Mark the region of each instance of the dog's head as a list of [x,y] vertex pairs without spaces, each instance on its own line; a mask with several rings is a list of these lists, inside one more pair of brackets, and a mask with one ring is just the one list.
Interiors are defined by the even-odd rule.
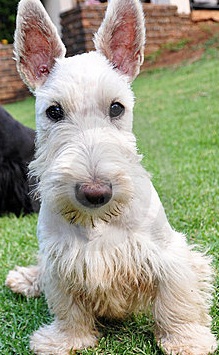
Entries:
[[93,221],[96,217],[106,220],[120,213],[121,207],[129,201],[133,193],[133,189],[131,175],[132,165],[139,161],[136,150],[135,141],[132,131],[132,123],[134,99],[130,84],[138,74],[143,61],[145,37],[144,17],[141,5],[138,0],[111,0],[108,6],[105,18],[94,39],[96,51],[72,57],[65,58],[65,48],[58,34],[56,29],[39,0],[21,0],[18,7],[17,26],[15,34],[15,54],[18,71],[25,82],[36,97],[37,147],[36,159],[31,166],[32,172],[40,178],[40,194],[50,203],[61,211],[66,218],[72,221],[82,222],[91,216]]

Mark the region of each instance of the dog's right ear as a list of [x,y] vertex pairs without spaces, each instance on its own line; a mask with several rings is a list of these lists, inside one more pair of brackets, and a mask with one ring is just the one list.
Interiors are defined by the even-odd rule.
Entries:
[[61,58],[65,56],[66,49],[59,36],[56,28],[52,22],[40,1],[41,0],[21,0],[18,6],[17,21],[16,26],[14,48],[14,52],[18,71],[23,80],[32,91],[41,86],[45,82],[55,63],[56,58]]

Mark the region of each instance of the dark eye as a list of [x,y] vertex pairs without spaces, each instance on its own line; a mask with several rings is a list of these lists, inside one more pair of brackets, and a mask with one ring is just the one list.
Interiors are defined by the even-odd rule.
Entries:
[[124,107],[121,103],[117,102],[115,102],[111,104],[109,112],[109,116],[112,118],[116,118],[120,116],[124,113],[125,108]]
[[61,106],[59,105],[53,105],[51,106],[46,110],[46,114],[49,119],[55,122],[57,122],[63,119],[64,117],[64,112]]

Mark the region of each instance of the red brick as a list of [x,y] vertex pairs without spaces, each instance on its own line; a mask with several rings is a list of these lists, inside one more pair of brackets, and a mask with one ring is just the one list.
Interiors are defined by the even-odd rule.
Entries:
[[[177,7],[170,5],[163,5],[143,4],[143,9],[145,14],[147,31],[147,45],[144,53],[149,53],[154,51],[154,48],[158,49],[167,42],[173,42],[187,36],[193,25],[190,16],[182,16],[177,13]],[[106,4],[102,4],[90,6],[86,6],[82,3],[76,8],[60,15],[63,27],[63,40],[67,48],[67,54],[68,56],[95,49],[92,41],[93,35],[98,29],[105,14]]]
[[29,91],[23,83],[20,77],[17,72],[15,59],[14,61],[13,56],[14,58],[13,49],[13,45],[5,45],[0,47],[0,100],[0,104],[18,101],[30,95]]

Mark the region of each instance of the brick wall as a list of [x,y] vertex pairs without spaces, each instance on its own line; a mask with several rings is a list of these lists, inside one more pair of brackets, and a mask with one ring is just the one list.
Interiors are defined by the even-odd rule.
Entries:
[[[177,6],[163,5],[143,4],[146,21],[147,33],[147,44],[145,54],[148,54],[160,48],[161,45],[170,42],[175,42],[186,36],[193,25],[189,15],[182,16],[177,13]],[[88,6],[81,4],[76,8],[62,14],[61,15],[61,21],[63,28],[63,40],[67,48],[67,55],[73,55],[94,49],[92,39],[94,34],[97,30],[103,18],[107,5],[105,4],[92,5]]]
[[[82,3],[75,8],[61,15],[61,20],[63,27],[63,40],[67,48],[67,55],[72,55],[88,51],[93,49],[93,35],[97,30],[103,18],[107,4],[102,4],[86,6]],[[186,36],[191,29],[192,23],[189,16],[181,16],[177,14],[177,8],[174,6],[143,4],[143,8],[145,13],[147,29],[147,44],[145,54],[151,53],[159,48],[164,43],[176,41]],[[13,45],[2,45],[0,48],[0,104],[21,100],[29,95],[29,92],[17,73],[15,61],[12,59],[13,55]]]
[[4,104],[21,100],[27,96],[30,95],[25,85],[24,85],[17,72],[16,67],[15,61],[13,59],[13,45],[2,45],[0,48],[0,104]]

